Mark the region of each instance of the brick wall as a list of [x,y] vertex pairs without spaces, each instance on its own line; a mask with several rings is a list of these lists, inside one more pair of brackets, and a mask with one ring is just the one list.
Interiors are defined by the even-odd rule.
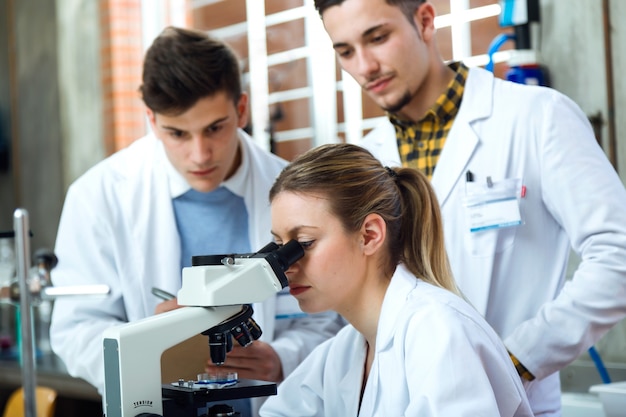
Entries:
[[141,81],[141,74],[143,58],[141,4],[141,0],[100,0],[101,48],[101,69],[103,90],[104,110],[103,120],[105,147],[107,155],[126,146],[146,133],[144,106],[140,98],[138,91]]

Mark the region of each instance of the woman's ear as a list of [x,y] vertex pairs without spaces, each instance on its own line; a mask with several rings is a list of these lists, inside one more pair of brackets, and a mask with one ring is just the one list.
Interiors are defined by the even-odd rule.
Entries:
[[372,213],[367,215],[361,228],[361,235],[362,249],[365,255],[370,255],[375,253],[384,245],[386,234],[386,224],[383,218],[378,214]]

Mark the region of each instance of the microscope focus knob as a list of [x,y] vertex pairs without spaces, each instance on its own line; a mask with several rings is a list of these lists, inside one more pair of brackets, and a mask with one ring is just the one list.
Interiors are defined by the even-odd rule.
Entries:
[[218,404],[209,408],[207,416],[210,417],[223,417],[240,416],[240,413],[235,413],[234,408],[226,404]]
[[58,259],[54,252],[50,250],[45,248],[41,248],[36,251],[33,256],[36,264],[43,264],[48,271],[56,267],[58,263]]

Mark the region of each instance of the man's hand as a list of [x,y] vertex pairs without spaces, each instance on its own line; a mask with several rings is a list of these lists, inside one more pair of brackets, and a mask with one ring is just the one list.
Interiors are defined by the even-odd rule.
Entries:
[[214,364],[209,360],[205,369],[207,373],[212,374],[228,372],[238,372],[238,378],[260,380],[272,382],[281,382],[283,378],[282,367],[279,356],[269,344],[259,341],[255,341],[250,345],[244,348],[235,341],[233,341],[233,349],[229,352],[223,365],[218,366]]
[[176,298],[170,300],[164,301],[158,304],[155,309],[155,314],[158,314],[173,310],[182,307],[178,305],[177,300]]

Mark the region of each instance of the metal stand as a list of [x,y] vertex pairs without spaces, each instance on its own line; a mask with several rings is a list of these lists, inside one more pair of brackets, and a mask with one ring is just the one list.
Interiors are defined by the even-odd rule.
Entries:
[[36,417],[36,404],[35,389],[36,385],[35,358],[30,292],[28,286],[28,275],[30,268],[30,245],[28,233],[29,229],[29,221],[28,212],[24,209],[16,209],[14,213],[14,224],[16,256],[16,269],[20,292],[20,313],[22,376],[22,380],[24,393],[25,411],[25,417]]
[[[100,296],[107,295],[111,289],[105,285],[86,285],[59,287],[52,287],[48,278],[42,281],[31,280],[29,276],[31,268],[29,230],[29,218],[27,210],[19,208],[14,211],[14,229],[13,236],[15,240],[16,266],[16,273],[19,297],[21,344],[20,348],[21,358],[22,380],[24,395],[24,417],[36,417],[36,397],[35,392],[36,384],[34,331],[32,311],[31,307],[37,302],[46,299],[53,299],[59,296],[96,295]],[[50,269],[56,264],[56,260],[47,260],[46,269]],[[12,286],[9,292],[13,301],[16,301],[14,288]]]

